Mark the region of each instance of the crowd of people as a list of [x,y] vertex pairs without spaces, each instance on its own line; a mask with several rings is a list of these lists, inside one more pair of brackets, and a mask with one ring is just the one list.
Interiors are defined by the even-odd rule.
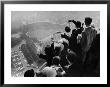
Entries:
[[[84,23],[82,23],[79,21],[72,20],[68,20],[69,24],[71,22],[75,24],[75,29],[71,29],[70,26],[66,26],[65,29],[65,33],[61,33],[61,39],[57,41],[54,41],[52,37],[52,43],[51,45],[47,45],[47,47],[45,47],[45,54],[39,54],[39,58],[45,59],[47,63],[45,67],[41,70],[37,72],[35,72],[32,70],[28,70],[24,73],[24,77],[35,77],[33,76],[40,77],[73,77],[90,76],[100,76],[100,34],[97,33],[97,30],[96,30],[94,25],[92,25],[92,18],[88,17],[85,17]],[[70,34],[68,33],[73,32]]]

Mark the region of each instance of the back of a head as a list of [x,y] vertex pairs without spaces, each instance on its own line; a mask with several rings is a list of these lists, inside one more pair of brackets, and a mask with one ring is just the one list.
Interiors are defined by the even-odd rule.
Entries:
[[50,47],[48,44],[45,48],[45,53],[48,54],[50,53],[50,49],[49,51]]
[[65,30],[68,34],[71,30],[70,27],[66,26],[65,29]]
[[27,70],[24,74],[24,77],[34,77],[34,70],[32,68],[31,70]]
[[53,56],[53,62],[52,60],[53,65],[59,65],[60,61],[60,57],[59,56],[55,56],[54,58]]
[[76,22],[76,27],[79,28],[81,27],[81,22],[79,21]]
[[85,18],[85,23],[86,25],[90,25],[92,22],[92,18],[88,17]]

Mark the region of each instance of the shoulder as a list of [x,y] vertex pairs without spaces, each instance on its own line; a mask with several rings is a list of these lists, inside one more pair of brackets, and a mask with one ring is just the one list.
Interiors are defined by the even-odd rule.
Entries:
[[93,22],[91,25],[92,28],[95,28],[95,24]]

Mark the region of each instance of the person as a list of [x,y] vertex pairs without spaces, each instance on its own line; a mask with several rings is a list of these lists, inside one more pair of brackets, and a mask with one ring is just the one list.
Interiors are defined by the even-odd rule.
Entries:
[[61,38],[64,38],[69,41],[70,39],[70,34],[69,34],[71,30],[70,27],[66,26],[65,29],[65,33],[61,34]]
[[61,38],[61,39],[54,43],[55,55],[56,56],[60,56],[61,58],[60,63],[62,67],[67,66],[69,64],[66,58],[68,46],[69,44],[68,40],[64,39],[66,38]]
[[77,57],[76,53],[69,49],[67,51],[67,58],[70,62],[72,64],[76,62],[77,58]]
[[97,32],[93,26],[91,26],[92,20],[92,18],[88,17],[86,17],[84,23],[85,21],[85,28],[83,32],[82,33],[81,45],[83,54],[83,64],[86,60],[86,54],[90,48],[94,38],[96,37]]
[[50,66],[47,66],[43,69],[38,73],[37,73],[40,78],[40,76],[43,77],[56,77],[57,73],[55,69],[54,68]]
[[52,63],[53,63],[52,67],[55,68],[55,69],[57,73],[56,77],[61,77],[65,75],[66,73],[61,66],[60,63],[61,58],[58,56],[57,56],[53,57],[53,59]]
[[73,22],[75,24],[75,28],[76,29],[72,30],[72,32],[70,40],[69,48],[67,54],[68,52],[67,57],[70,62],[70,65],[67,71],[67,76],[71,77],[72,76],[81,76],[82,74],[82,70],[83,72],[82,67],[82,53],[80,41],[78,44],[79,37],[78,39],[78,35],[82,33],[83,29],[83,28],[80,21],[76,21],[72,20],[74,21],[70,21],[68,22]]
[[64,44],[63,46],[62,41],[56,41],[58,42],[53,42],[50,47],[46,47],[45,50],[45,54],[47,55],[40,54],[39,57],[45,59],[47,61],[47,65],[50,66],[52,65],[52,58],[55,56],[59,56],[63,49],[64,49]]
[[63,38],[59,39],[61,40],[57,40],[59,41],[57,42],[62,44],[62,50],[67,50],[69,46],[69,41],[67,39]]
[[24,74],[24,77],[34,77],[35,74],[33,69],[29,69],[31,70],[27,70]]
[[92,76],[100,76],[100,34],[97,34],[93,41],[89,50],[87,53],[86,57],[88,58],[85,60],[85,67],[84,67],[86,71],[87,72],[92,73]]
[[80,28],[81,30],[82,31],[83,31],[83,27],[84,23],[82,23],[79,21],[72,20],[68,20],[68,22],[70,22],[74,23],[76,28]]
[[[62,38],[58,41],[58,43],[56,43],[56,45],[55,45],[55,56],[60,56],[61,57],[60,64],[61,64],[61,66],[67,66],[68,65],[68,61],[67,62],[66,55],[67,55],[68,44],[69,45],[69,43],[68,40],[65,39],[65,38]],[[58,44],[58,45],[57,45]]]
[[[66,76],[69,77],[81,77],[83,73],[83,66],[81,61],[82,60],[78,58],[81,58],[77,56],[75,52],[69,49],[68,50],[67,58],[70,62],[70,65],[66,71]],[[65,69],[65,68],[64,67],[64,69]]]
[[43,77],[60,77],[64,75],[65,73],[65,72],[61,67],[59,63],[60,63],[60,57],[58,56],[54,56],[56,57],[53,57],[52,65],[51,66],[47,66],[43,69],[40,71],[38,75],[41,75]]
[[81,26],[81,22],[79,21],[75,22],[77,21],[74,22],[74,20],[72,21],[75,23],[75,27],[76,27],[73,31],[72,29],[71,39],[70,40],[69,49],[75,52],[79,59],[80,57],[81,59],[82,54],[82,50],[81,45],[82,44],[78,43],[79,37],[78,39],[78,35],[82,33],[83,29]]
[[64,46],[62,43],[58,42],[54,42],[54,51],[55,55],[53,56],[57,56],[60,55],[61,51],[63,50]]
[[69,65],[69,63],[67,57],[67,48],[65,46],[64,48],[61,52],[59,56],[60,56],[60,59],[61,57],[60,63],[63,68]]
[[52,51],[54,51],[52,47],[47,45],[47,47],[45,47],[45,56],[44,54],[40,54],[39,57],[46,60],[47,61],[47,65],[50,66],[51,66],[52,62],[52,59],[54,55],[54,52]]

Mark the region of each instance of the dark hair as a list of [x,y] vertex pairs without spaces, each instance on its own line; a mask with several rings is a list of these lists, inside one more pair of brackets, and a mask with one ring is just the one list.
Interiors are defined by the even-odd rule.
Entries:
[[70,27],[66,26],[65,29],[66,32],[70,32],[71,28],[70,30]]
[[81,27],[81,22],[79,21],[76,22],[76,27],[79,28]]
[[61,50],[61,47],[55,47],[54,52],[55,50],[55,55],[59,55]]
[[51,62],[55,65],[59,65],[60,61],[60,57],[59,56],[55,56],[54,58],[53,56],[53,61]]
[[27,70],[24,74],[24,77],[34,77],[34,70],[32,68],[31,70]]
[[92,18],[88,17],[85,17],[85,23],[86,25],[90,25],[92,21]]
[[47,56],[50,52],[50,47],[47,45],[44,50]]

